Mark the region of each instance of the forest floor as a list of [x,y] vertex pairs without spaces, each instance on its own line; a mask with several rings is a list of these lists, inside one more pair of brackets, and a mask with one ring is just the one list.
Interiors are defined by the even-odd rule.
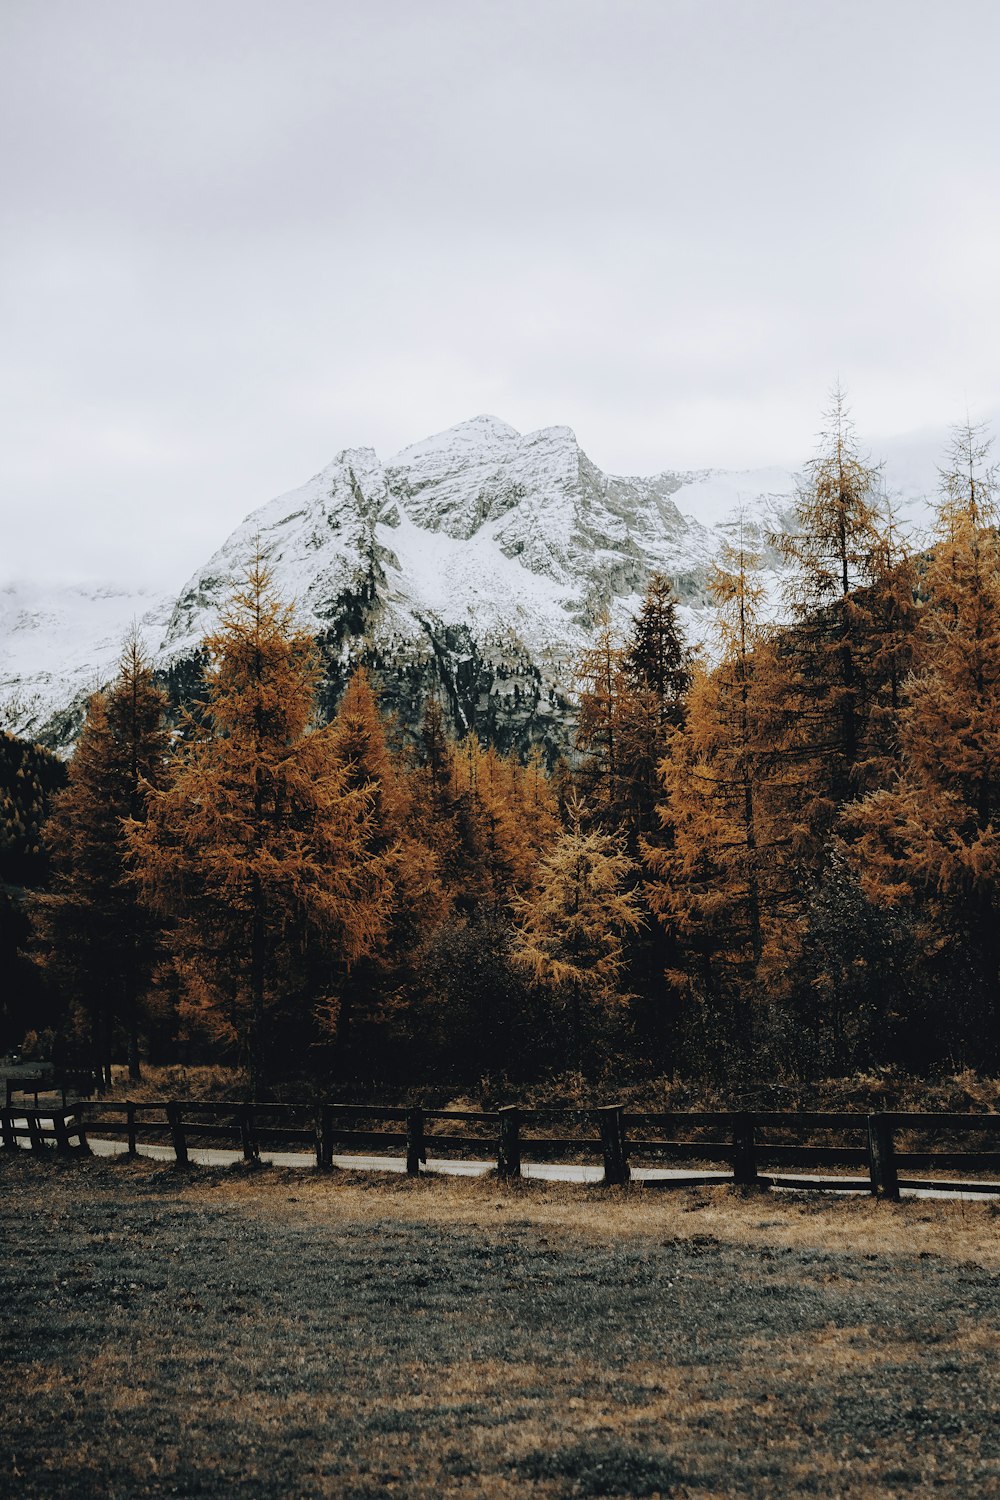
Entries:
[[486,1180],[308,1175],[275,1169],[183,1172],[144,1160],[48,1161],[16,1152],[0,1156],[0,1361],[0,1495],[66,1500],[167,1495],[283,1500],[287,1497],[429,1497],[998,1495],[1000,1480],[1000,1216],[990,1204],[880,1203],[699,1187],[666,1194]]

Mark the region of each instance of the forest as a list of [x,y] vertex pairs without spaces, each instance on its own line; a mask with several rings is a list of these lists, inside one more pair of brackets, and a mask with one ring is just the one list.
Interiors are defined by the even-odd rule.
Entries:
[[172,704],[135,635],[125,642],[116,680],[94,696],[69,765],[7,733],[0,741],[0,1048],[92,1065],[108,1080],[112,1063],[216,1063],[239,1067],[254,1098],[291,1078],[385,1085],[501,1078],[515,1085],[567,1073],[610,1082],[650,1076],[714,1080],[815,1079],[892,1066],[916,1074],[1000,1068],[1000,543],[989,437],[971,424],[957,430],[942,467],[933,534],[916,546],[900,525],[838,399],[816,457],[803,476],[792,525],[766,540],[781,553],[782,599],[770,597],[757,534],[736,524],[710,579],[718,637],[708,652],[688,648],[668,578],[656,574],[626,630],[601,620],[570,684],[579,704],[575,752],[553,764],[450,735],[443,705],[430,694],[416,737],[381,713],[377,678],[359,661],[329,723],[316,710],[322,683],[315,644],[272,586],[265,555],[256,555],[204,648],[205,692],[183,709]]

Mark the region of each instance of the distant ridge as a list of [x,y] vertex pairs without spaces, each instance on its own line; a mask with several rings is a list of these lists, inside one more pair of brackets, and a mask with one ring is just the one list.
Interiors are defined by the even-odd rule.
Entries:
[[331,710],[352,662],[364,656],[377,668],[387,705],[412,725],[431,687],[444,697],[458,732],[473,726],[504,744],[563,744],[573,712],[566,696],[569,669],[603,610],[623,618],[636,606],[652,570],[662,570],[673,580],[692,641],[701,641],[711,629],[712,613],[704,587],[708,570],[741,505],[760,538],[787,515],[797,482],[788,469],[667,471],[648,477],[606,475],[592,463],[567,425],[522,434],[495,415],[481,414],[407,447],[384,462],[369,448],[345,448],[314,478],[254,511],[172,599],[113,587],[48,589],[23,585],[0,588],[0,712],[7,727],[62,749],[73,742],[88,693],[111,677],[125,628],[135,619],[156,661],[178,691],[197,669],[198,648],[240,573],[257,534],[267,549],[277,586],[320,640],[327,666],[324,705]]

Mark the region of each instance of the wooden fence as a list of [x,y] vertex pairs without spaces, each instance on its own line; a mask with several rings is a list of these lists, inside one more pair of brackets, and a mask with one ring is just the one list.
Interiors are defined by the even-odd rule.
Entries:
[[[144,1144],[168,1145],[178,1166],[189,1164],[190,1152],[206,1146],[240,1151],[247,1162],[259,1161],[262,1151],[307,1154],[322,1171],[358,1155],[405,1158],[406,1171],[413,1176],[431,1159],[486,1162],[503,1178],[517,1178],[526,1164],[583,1161],[600,1166],[605,1185],[625,1185],[639,1168],[646,1186],[667,1187],[728,1180],[745,1187],[868,1188],[875,1196],[898,1199],[901,1189],[933,1189],[961,1192],[1000,1192],[1000,1149],[983,1150],[1000,1136],[1000,1114],[716,1112],[636,1113],[616,1105],[590,1109],[523,1109],[513,1106],[493,1111],[466,1111],[325,1103],[318,1106],[230,1101],[97,1102],[84,1102],[68,1109],[7,1106],[0,1115],[0,1135],[6,1149],[89,1151],[88,1136],[124,1142],[132,1155]],[[669,1166],[674,1176],[646,1176]],[[802,1175],[819,1169],[828,1175]]]
[[30,1096],[34,1099],[34,1108],[39,1108],[39,1094],[54,1092],[59,1093],[64,1111],[68,1108],[68,1094],[73,1093],[79,1096],[92,1094],[96,1082],[96,1075],[92,1070],[64,1068],[56,1070],[46,1064],[26,1071],[22,1068],[13,1073],[0,1074],[4,1086],[5,1102],[9,1107],[18,1093],[23,1098]]
[[22,1142],[26,1142],[32,1151],[39,1152],[54,1149],[63,1154],[88,1151],[86,1128],[79,1111],[47,1108],[20,1109],[15,1106],[0,1111],[0,1139],[5,1149],[17,1149]]

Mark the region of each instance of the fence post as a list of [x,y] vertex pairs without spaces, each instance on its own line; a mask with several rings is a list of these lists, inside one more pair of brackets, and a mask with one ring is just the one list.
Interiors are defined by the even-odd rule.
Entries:
[[316,1106],[313,1124],[316,1167],[317,1171],[328,1170],[332,1163],[328,1156],[329,1138],[327,1120],[327,1105],[321,1103]]
[[868,1152],[872,1195],[892,1201],[899,1201],[900,1193],[895,1159],[893,1129],[881,1114],[874,1114],[867,1117]]
[[333,1164],[334,1144],[333,1140],[334,1120],[334,1107],[324,1102],[320,1107],[318,1117],[318,1166],[324,1170],[332,1170]]
[[507,1106],[499,1109],[499,1143],[497,1169],[499,1178],[520,1177],[521,1171],[520,1137],[519,1133],[520,1113],[516,1106]]
[[604,1186],[624,1186],[631,1178],[627,1157],[621,1106],[603,1106],[597,1111],[599,1123],[604,1164]]
[[254,1104],[248,1103],[242,1105],[239,1110],[239,1129],[243,1158],[247,1164],[259,1164],[259,1146],[254,1128]]
[[166,1104],[166,1113],[175,1152],[176,1164],[182,1167],[187,1167],[189,1163],[186,1140],[182,1118],[180,1104],[174,1100]]
[[26,1114],[31,1150],[37,1153],[43,1152],[45,1148],[41,1133],[39,1113],[36,1106],[35,1110],[26,1110]]
[[83,1109],[78,1104],[73,1111],[73,1117],[76,1121],[76,1133],[78,1141],[78,1148],[81,1153],[87,1155],[92,1154],[86,1134],[86,1123]]
[[4,1108],[0,1117],[0,1122],[2,1126],[3,1145],[5,1149],[10,1150],[18,1149],[13,1120],[13,1112],[8,1108]]
[[128,1102],[126,1106],[127,1140],[127,1153],[129,1157],[137,1157],[136,1118],[135,1106],[133,1102]]
[[58,1153],[62,1155],[69,1154],[70,1149],[69,1136],[65,1111],[53,1110],[53,1124],[56,1137],[56,1145]]
[[758,1180],[755,1150],[754,1125],[753,1115],[747,1112],[743,1112],[736,1115],[734,1122],[733,1143],[734,1185],[753,1186]]
[[422,1108],[417,1107],[407,1111],[406,1120],[406,1170],[408,1175],[418,1175],[421,1161],[426,1162],[426,1152],[424,1134],[424,1116]]

